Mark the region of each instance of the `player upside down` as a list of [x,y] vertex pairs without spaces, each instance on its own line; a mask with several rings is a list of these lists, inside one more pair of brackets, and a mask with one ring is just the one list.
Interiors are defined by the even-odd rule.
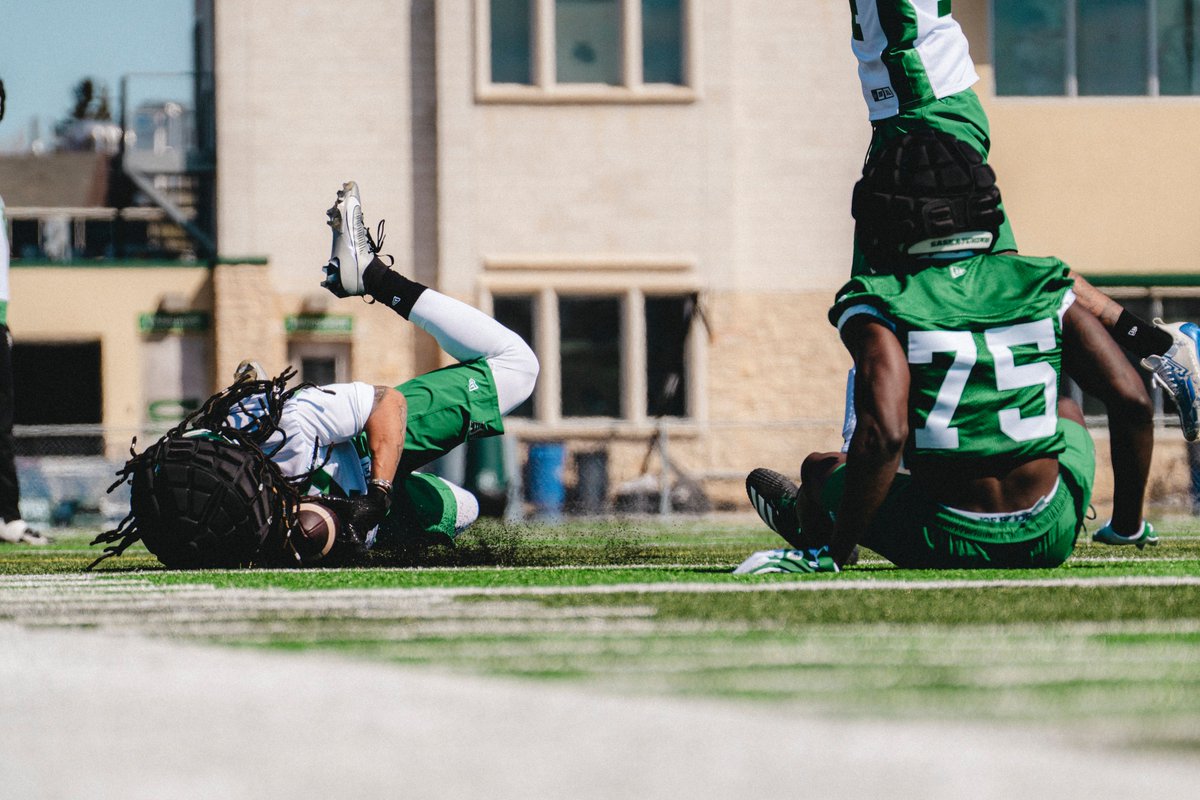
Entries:
[[[747,479],[747,492],[763,520],[796,549],[756,552],[736,572],[837,571],[861,543],[902,568],[1055,567],[1070,555],[1090,501],[1094,475],[1094,450],[1077,404],[1057,395],[1063,372],[1107,405],[1114,477],[1113,518],[1094,536],[1099,542],[1144,546],[1158,541],[1141,514],[1153,443],[1153,408],[1141,379],[1096,317],[1076,303],[1069,266],[1057,259],[990,253],[1003,214],[993,171],[972,148],[944,133],[919,130],[894,139],[869,159],[854,194],[857,245],[869,255],[875,274],[855,277],[840,290],[829,315],[855,361],[857,422],[847,453],[812,453],[803,463],[800,488],[770,469],[756,469]],[[902,458],[910,474],[898,474]]]
[[[861,87],[872,129],[867,158],[876,154],[891,141],[914,131],[929,130],[949,134],[969,146],[986,162],[991,148],[990,122],[972,86],[979,80],[964,33],[952,13],[950,0],[849,0],[851,19],[851,48],[856,57]],[[1151,323],[1133,314],[1071,270],[1077,302],[1095,315],[1123,348],[1133,355],[1172,399],[1178,414],[1182,433],[1188,441],[1200,440],[1200,328],[1193,323]],[[995,231],[991,252],[1018,251],[1007,214]],[[849,375],[843,437],[847,445],[854,429],[853,369]],[[856,242],[850,276],[870,274],[874,266]]]
[[131,513],[121,525],[92,542],[112,544],[101,558],[119,553],[139,538],[168,566],[188,567],[293,564],[305,561],[297,547],[300,498],[315,497],[335,512],[340,522],[339,544],[326,563],[348,560],[390,537],[449,542],[479,516],[478,500],[465,489],[419,469],[465,441],[504,433],[503,416],[531,396],[539,369],[537,357],[522,338],[481,311],[404,277],[379,259],[382,224],[376,241],[366,229],[357,185],[346,183],[329,213],[334,245],[322,285],[340,298],[368,295],[434,337],[440,347],[459,362],[390,387],[359,382],[287,388],[288,373],[269,381],[254,368],[240,370],[238,383],[208,400],[201,409],[125,466],[122,477],[131,481]]

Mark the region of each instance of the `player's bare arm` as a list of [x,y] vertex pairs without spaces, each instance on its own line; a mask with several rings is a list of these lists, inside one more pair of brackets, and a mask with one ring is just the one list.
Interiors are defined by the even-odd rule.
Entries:
[[390,485],[395,477],[403,450],[407,421],[407,403],[403,394],[392,387],[375,385],[372,410],[366,422],[365,430],[372,455],[371,481],[385,481]]
[[854,358],[858,375],[855,400],[858,411],[858,422],[847,456],[845,492],[838,510],[836,528],[830,544],[830,554],[839,565],[844,564],[868,527],[888,493],[900,464],[903,448],[908,435],[907,413],[910,378],[906,357],[899,341],[890,329],[873,317],[861,315],[845,323],[842,337]]
[[1113,529],[1125,536],[1136,533],[1141,527],[1144,495],[1153,447],[1153,406],[1139,375],[1125,357],[1122,351],[1096,318],[1086,310],[1073,305],[1063,319],[1063,363],[1065,371],[1086,392],[1100,399],[1106,406],[1114,475]]

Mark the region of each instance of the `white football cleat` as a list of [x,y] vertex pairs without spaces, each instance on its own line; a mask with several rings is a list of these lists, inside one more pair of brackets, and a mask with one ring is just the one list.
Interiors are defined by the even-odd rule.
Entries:
[[336,203],[327,212],[328,224],[333,230],[332,249],[330,261],[324,268],[326,278],[321,284],[339,297],[358,296],[366,294],[363,278],[363,272],[375,258],[383,241],[382,222],[379,227],[377,243],[371,236],[364,221],[361,201],[357,184],[350,180],[338,191]]

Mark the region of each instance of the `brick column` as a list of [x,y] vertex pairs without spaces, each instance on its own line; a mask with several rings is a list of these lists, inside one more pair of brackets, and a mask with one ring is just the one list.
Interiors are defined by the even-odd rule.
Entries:
[[214,341],[214,391],[228,385],[239,362],[245,359],[257,360],[271,376],[282,370],[286,364],[287,348],[282,319],[270,281],[268,264],[262,258],[239,262],[220,263],[215,267],[213,280],[214,292],[213,309]]

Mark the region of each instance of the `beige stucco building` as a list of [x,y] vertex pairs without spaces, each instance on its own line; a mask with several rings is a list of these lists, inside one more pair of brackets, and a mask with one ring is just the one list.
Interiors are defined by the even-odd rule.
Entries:
[[[150,340],[173,334],[137,328],[137,317],[159,309],[210,313],[203,367],[211,389],[224,384],[241,358],[257,358],[270,372],[309,359],[337,378],[393,383],[442,363],[431,341],[388,312],[355,299],[337,300],[318,287],[330,242],[324,214],[343,180],[359,182],[368,221],[387,219],[385,251],[411,276],[461,300],[514,313],[542,358],[542,375],[530,414],[509,424],[516,441],[565,440],[570,452],[607,452],[610,487],[659,468],[659,456],[646,456],[656,430],[667,430],[671,462],[701,482],[718,506],[739,504],[743,474],[761,463],[793,471],[808,451],[838,448],[848,359],[824,313],[848,272],[852,232],[848,201],[870,134],[851,50],[846,0],[682,0],[647,4],[668,14],[666,23],[632,0],[592,4],[531,0],[517,81],[494,81],[512,37],[493,17],[524,5],[486,0],[411,0],[399,3],[200,0],[197,5],[215,84],[215,222],[218,257],[209,264],[165,269],[14,269],[12,325],[24,338],[98,338],[103,356],[103,424],[122,431],[145,425],[163,355],[143,357]],[[955,2],[982,79],[976,87],[993,122],[993,158],[1022,251],[1061,256],[1087,275],[1106,276],[1145,313],[1162,312],[1164,296],[1189,296],[1199,243],[1191,185],[1200,157],[1183,143],[1200,117],[1195,96],[1005,96],[995,90],[995,11],[987,0]],[[1186,498],[1189,479],[1183,440],[1170,428],[1161,434],[1154,492],[1158,498]],[[691,335],[660,342],[657,315],[682,310]],[[652,35],[677,69],[666,82],[649,54]],[[660,406],[665,375],[680,374],[682,391]],[[611,42],[599,25],[598,7],[617,15]],[[588,69],[618,77],[588,83]]]

